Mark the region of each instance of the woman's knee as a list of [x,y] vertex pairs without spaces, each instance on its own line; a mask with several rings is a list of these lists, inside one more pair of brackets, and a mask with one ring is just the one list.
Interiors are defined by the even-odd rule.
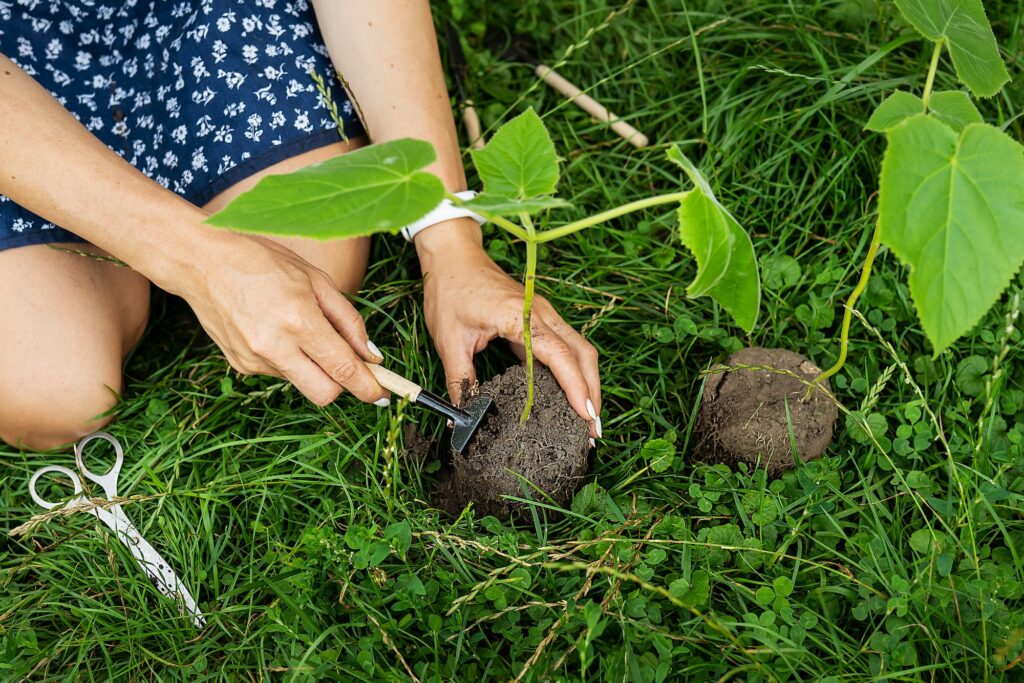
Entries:
[[30,246],[0,252],[0,325],[4,332],[0,362],[0,439],[16,446],[35,449],[51,448],[68,443],[105,425],[110,419],[99,417],[113,408],[122,385],[122,363],[130,345],[134,344],[145,324],[148,306],[148,282],[134,271],[42,246]]
[[73,377],[57,385],[40,386],[13,392],[0,388],[0,438],[12,446],[29,450],[47,450],[69,444],[105,426],[113,417],[106,415],[116,403],[122,380],[120,376],[102,377],[93,375]]
[[[332,279],[339,290],[353,295],[359,290],[367,270],[370,250],[370,237],[326,241],[308,238],[275,236],[269,238],[288,248],[313,265],[326,272]],[[251,189],[264,177],[290,173],[316,163],[321,163],[364,146],[368,141],[361,137],[314,149],[279,162],[238,182],[220,193],[202,207],[210,213],[221,210],[241,194]]]
[[322,243],[318,254],[315,244],[309,246],[309,258],[321,261],[317,265],[326,271],[330,276],[339,290],[347,294],[356,294],[361,287],[368,268],[370,248],[370,237],[348,239],[338,243],[332,249],[323,249]]

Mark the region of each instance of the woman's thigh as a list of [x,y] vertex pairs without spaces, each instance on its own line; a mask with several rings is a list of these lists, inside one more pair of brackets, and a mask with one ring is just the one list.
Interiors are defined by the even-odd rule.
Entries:
[[[306,260],[330,275],[339,289],[347,293],[354,293],[359,289],[366,271],[370,245],[370,238],[360,238],[328,241],[300,238],[272,237],[275,241],[289,248]],[[250,189],[264,176],[288,173],[314,163],[318,163],[345,153],[363,145],[365,141],[354,139],[347,143],[339,142],[286,159],[242,180],[216,196],[202,208],[212,212],[218,211],[240,194]]]
[[[0,353],[0,437],[11,444],[36,449],[47,449],[68,443],[103,426],[108,420],[97,417],[112,407],[122,387],[122,363],[145,329],[149,308],[149,283],[145,278],[126,267],[42,244],[0,251],[0,329],[4,341]],[[67,248],[103,254],[91,245],[71,244]]]

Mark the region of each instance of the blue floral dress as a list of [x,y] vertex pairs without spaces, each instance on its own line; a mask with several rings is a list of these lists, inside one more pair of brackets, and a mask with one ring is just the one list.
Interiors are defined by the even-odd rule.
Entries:
[[[338,84],[308,0],[123,0],[0,0],[0,51],[40,83],[94,135],[154,181],[200,206],[233,184],[281,160],[340,140],[339,133],[309,74],[315,71],[333,85],[332,95],[350,138],[365,133],[345,92]],[[0,250],[27,245],[82,240],[0,195]],[[102,200],[105,189],[97,187],[97,200]]]

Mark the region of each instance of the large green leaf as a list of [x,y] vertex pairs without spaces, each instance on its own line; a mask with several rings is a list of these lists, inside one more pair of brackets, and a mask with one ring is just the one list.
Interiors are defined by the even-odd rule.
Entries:
[[882,102],[880,106],[876,109],[865,126],[865,129],[876,132],[883,132],[897,125],[910,117],[924,112],[924,103],[920,97],[903,91],[896,91]]
[[943,91],[933,93],[929,101],[929,112],[942,122],[959,132],[972,123],[982,123],[984,120],[967,93],[960,91]]
[[1004,64],[992,29],[980,0],[895,0],[897,6],[909,22],[926,37],[934,41],[945,41],[950,51],[958,77],[976,95],[986,97],[994,96],[1010,78]]
[[516,199],[532,198],[553,193],[559,178],[558,158],[551,137],[536,112],[532,108],[500,127],[483,149],[471,152],[486,193]]
[[719,303],[748,334],[753,330],[759,313],[761,290],[756,258],[750,238],[741,226],[718,201],[703,174],[674,146],[668,150],[668,158],[682,167],[696,187],[682,200],[679,211],[681,241],[694,254],[697,265],[697,276],[686,290],[690,297],[709,296]]
[[998,299],[1024,260],[1024,148],[995,127],[983,124],[969,124],[961,134],[931,117],[919,115],[888,131],[889,145],[883,162],[880,185],[880,238],[911,269],[910,290],[924,329],[937,354],[971,329]]
[[261,179],[254,188],[241,195],[222,210],[206,219],[211,225],[251,232],[328,239],[360,236],[387,231],[394,232],[425,215],[439,204],[445,193],[442,183],[433,175],[423,170],[437,158],[432,145],[422,140],[402,139],[372,145],[284,175],[272,175]]

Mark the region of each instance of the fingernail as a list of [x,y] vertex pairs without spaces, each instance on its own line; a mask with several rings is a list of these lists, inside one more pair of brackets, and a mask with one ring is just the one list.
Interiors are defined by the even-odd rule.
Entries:
[[374,402],[374,405],[381,407],[388,407],[390,404],[390,400],[387,396]]
[[380,350],[373,342],[368,340],[367,343],[367,347],[371,354],[378,357],[383,358],[383,355]]
[[596,442],[594,438],[590,438],[589,440],[589,444],[592,449],[595,448],[596,448]]
[[588,412],[594,423],[594,427],[598,438],[602,438],[602,421],[597,415],[594,407],[592,401],[588,398],[586,405]]
[[450,428],[454,428],[454,422],[451,420],[447,420],[447,427]]

